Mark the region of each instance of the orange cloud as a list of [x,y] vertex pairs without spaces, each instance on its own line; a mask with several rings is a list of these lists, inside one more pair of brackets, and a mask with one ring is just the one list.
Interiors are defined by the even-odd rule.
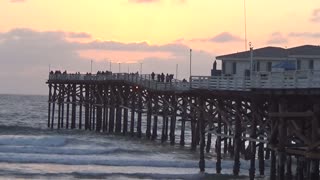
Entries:
[[115,63],[136,63],[143,59],[152,58],[170,59],[173,57],[172,53],[168,52],[153,52],[133,51],[119,51],[95,50],[80,50],[82,51],[78,51],[79,55],[84,58],[88,59],[92,59],[96,61],[111,61]]

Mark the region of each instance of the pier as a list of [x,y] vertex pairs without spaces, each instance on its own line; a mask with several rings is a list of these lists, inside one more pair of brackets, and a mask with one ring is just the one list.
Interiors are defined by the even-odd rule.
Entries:
[[[173,79],[171,82],[162,82],[152,79],[151,75],[145,75],[121,73],[115,74],[50,74],[47,82],[49,89],[48,112],[48,128],[55,128],[80,129],[131,136],[175,144],[188,145],[190,149],[199,151],[199,169],[204,173],[207,163],[216,163],[216,173],[220,174],[223,168],[221,164],[225,155],[231,156],[234,162],[233,175],[240,175],[240,159],[250,160],[249,178],[253,179],[258,175],[265,175],[266,160],[270,162],[270,179],[274,180],[293,179],[319,179],[320,141],[319,137],[320,103],[320,77],[316,71],[294,71],[292,72],[275,72],[261,73],[257,72],[248,77],[238,77],[230,75],[208,76],[192,76],[189,83]],[[205,153],[216,153],[216,162],[205,162]],[[191,142],[186,142],[186,134],[191,134]]]

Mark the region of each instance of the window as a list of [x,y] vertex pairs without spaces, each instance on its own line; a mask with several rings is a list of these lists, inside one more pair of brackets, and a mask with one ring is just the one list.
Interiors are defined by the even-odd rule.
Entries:
[[258,60],[257,65],[257,69],[256,67],[258,73],[260,70],[260,62]]
[[233,74],[236,74],[236,62],[233,62],[232,64],[233,70]]
[[272,71],[272,62],[267,62],[267,71],[270,72]]
[[314,69],[314,63],[313,59],[311,60],[309,60],[309,69],[312,70]]
[[225,74],[226,73],[225,69],[226,71],[226,66],[225,68],[226,64],[223,60],[222,65],[222,73]]
[[301,60],[297,60],[297,70],[300,70],[301,68]]

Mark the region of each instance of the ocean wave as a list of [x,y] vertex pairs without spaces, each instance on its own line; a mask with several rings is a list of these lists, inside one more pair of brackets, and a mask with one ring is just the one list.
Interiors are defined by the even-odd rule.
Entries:
[[95,154],[98,155],[102,154],[106,155],[113,154],[120,154],[124,153],[137,154],[150,154],[150,152],[147,152],[142,150],[126,149],[114,147],[115,148],[98,148],[94,147],[92,148],[86,147],[88,148],[77,148],[65,147],[57,148],[47,147],[27,146],[1,146],[0,144],[0,153],[15,153],[36,154],[45,154],[66,155],[91,155]]
[[[207,176],[208,178],[208,174],[204,173],[191,173],[187,174],[187,173],[183,174],[183,173],[179,174],[175,173],[168,173],[164,174],[158,173],[124,173],[126,172],[120,173],[85,173],[81,172],[61,173],[28,173],[18,172],[10,173],[6,172],[2,174],[0,170],[0,175],[8,177],[8,179],[15,179],[21,177],[25,178],[38,179],[50,179],[54,178],[59,179],[73,179],[71,178],[80,179],[110,179],[114,180],[131,179],[174,179],[199,180],[206,179]],[[219,175],[217,176],[221,177],[224,175]]]
[[176,159],[176,160],[167,157],[167,160],[163,157],[157,155],[153,156],[133,156],[129,154],[120,156],[110,155],[111,156],[103,155],[66,155],[34,154],[30,154],[4,153],[0,153],[0,162],[15,163],[46,163],[53,164],[76,165],[97,165],[120,166],[137,166],[160,167],[174,167],[195,168],[199,167],[197,161]]
[[0,145],[10,145],[29,146],[43,146],[47,147],[47,146],[51,147],[64,146],[66,143],[66,137],[52,136],[32,136],[24,135],[26,136],[12,135],[1,135],[0,138]]

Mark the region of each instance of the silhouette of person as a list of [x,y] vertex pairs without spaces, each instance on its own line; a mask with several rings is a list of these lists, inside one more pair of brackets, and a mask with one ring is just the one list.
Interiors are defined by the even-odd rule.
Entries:
[[217,66],[216,60],[215,62],[214,60],[213,66],[213,70],[216,70]]
[[161,82],[164,82],[165,77],[164,73],[161,73]]
[[152,72],[151,75],[152,80],[154,80],[155,76],[155,74],[156,73]]

